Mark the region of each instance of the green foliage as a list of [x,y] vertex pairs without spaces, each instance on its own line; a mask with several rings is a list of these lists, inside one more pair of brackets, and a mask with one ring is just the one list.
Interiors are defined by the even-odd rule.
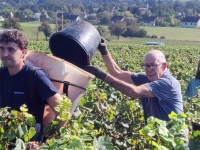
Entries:
[[[47,131],[45,128],[45,133],[48,137],[46,142],[42,144],[41,149],[62,149],[66,148],[70,149],[97,149],[100,147],[105,147],[105,149],[131,149],[135,150],[142,149],[171,149],[172,146],[176,150],[182,147],[182,139],[176,136],[182,132],[181,128],[186,126],[184,125],[185,120],[190,132],[188,137],[193,145],[189,145],[195,150],[195,145],[199,145],[199,131],[193,131],[192,126],[192,122],[199,123],[199,98],[192,100],[188,100],[184,99],[184,110],[185,114],[171,114],[170,116],[171,120],[168,122],[164,122],[155,118],[149,118],[147,125],[145,125],[142,108],[139,100],[130,99],[98,79],[93,79],[90,82],[84,95],[80,100],[79,107],[71,118],[67,123],[65,128],[59,128],[57,120],[48,125]],[[183,94],[187,84],[191,77],[194,76],[200,53],[199,46],[193,43],[189,46],[180,42],[180,46],[170,46],[170,42],[164,47],[158,47],[165,53],[170,71],[179,81],[181,84]],[[116,62],[122,69],[137,72],[141,72],[144,70],[141,66],[144,54],[151,49],[158,48],[153,46],[144,46],[135,40],[133,40],[128,42],[124,41],[120,43],[120,41],[108,42],[107,46],[109,50]],[[48,42],[30,42],[30,49],[38,50],[49,53]],[[99,53],[97,52],[91,63],[99,66],[106,70]],[[165,128],[170,123],[172,128]],[[67,118],[65,112],[63,118]],[[141,39],[146,41],[148,39]]]
[[157,38],[157,35],[152,35],[151,38]]
[[11,146],[15,146],[15,144],[18,148],[19,146],[27,144],[30,140],[35,134],[36,132],[34,126],[35,122],[35,118],[31,115],[26,112],[28,111],[25,105],[20,108],[21,110],[21,112],[19,112],[15,110],[11,110],[7,107],[5,108],[1,108],[0,111],[0,149],[3,150],[4,150]]
[[69,99],[65,96],[63,96],[63,100],[58,101],[59,105],[55,108],[61,115],[57,118],[60,120],[65,121],[63,120],[68,120],[68,124],[64,127],[59,128],[58,126],[58,122],[57,121],[53,121],[47,125],[44,130],[44,134],[47,138],[47,141],[40,146],[39,149],[44,149],[59,150],[68,149],[77,150],[81,149],[86,150],[93,150],[101,148],[102,150],[105,149],[113,149],[110,138],[108,137],[104,137],[92,138],[91,135],[87,134],[92,128],[91,124],[89,128],[88,127],[88,123],[84,126],[79,122],[80,120],[77,122],[77,120],[73,121],[69,120],[69,113],[71,107],[71,103]]
[[118,40],[121,34],[122,35],[126,30],[126,22],[119,21],[113,24],[109,25],[109,29],[112,35],[114,35],[118,36]]
[[105,27],[99,26],[98,25],[97,29],[99,33],[102,37],[106,36],[107,32],[108,32]]
[[21,30],[21,25],[20,27],[19,20],[16,18],[9,18],[5,20],[2,24],[2,28],[7,29],[16,29]]
[[[149,147],[147,148],[155,149],[153,148],[160,149],[182,149],[184,150],[184,140],[187,140],[187,138],[182,138],[180,135],[182,134],[186,136],[187,136],[187,133],[184,133],[187,126],[185,125],[185,121],[186,115],[184,114],[183,113],[178,115],[173,112],[170,114],[169,115],[170,121],[166,122],[153,117],[149,117],[147,120],[147,125],[139,131],[140,135],[144,137],[145,137],[143,143],[145,147],[140,147],[140,149]],[[168,125],[173,126],[168,129],[167,126]]]
[[101,24],[108,24],[110,21],[112,15],[111,15],[109,11],[104,11],[104,12],[100,14],[100,20]]
[[38,31],[39,31],[43,32],[46,38],[47,41],[48,36],[49,38],[52,33],[52,30],[50,24],[48,22],[44,22],[38,27]]

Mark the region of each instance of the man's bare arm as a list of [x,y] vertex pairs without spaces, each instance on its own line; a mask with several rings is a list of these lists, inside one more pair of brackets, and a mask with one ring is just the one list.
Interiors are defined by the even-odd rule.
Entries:
[[121,81],[118,79],[108,74],[106,77],[105,82],[109,84],[111,86],[117,90],[130,97],[133,98],[150,97],[155,97],[155,96],[145,85],[141,85],[136,87],[131,84],[129,84],[125,82]]
[[[56,94],[52,96],[47,99],[47,102],[53,111],[54,111],[56,115],[56,119],[55,117],[56,121],[57,119],[56,120],[57,117],[60,113],[54,110],[56,109],[54,109],[58,104],[59,103],[55,100],[62,100],[62,98],[60,94],[58,93],[56,93]],[[58,120],[60,126],[60,127],[64,127],[67,121],[62,121]]]
[[109,52],[107,55],[102,55],[102,57],[106,66],[106,67],[111,75],[118,79],[131,84],[134,84],[132,79],[131,76],[131,72],[129,71],[122,70],[117,64],[114,60],[110,54]]

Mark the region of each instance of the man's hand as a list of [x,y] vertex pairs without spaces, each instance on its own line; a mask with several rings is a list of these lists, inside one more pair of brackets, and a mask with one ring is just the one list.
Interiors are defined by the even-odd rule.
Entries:
[[88,72],[92,74],[98,78],[104,81],[107,75],[106,72],[99,67],[90,65],[87,66],[83,68],[83,69]]
[[101,38],[101,42],[98,46],[98,50],[100,51],[101,55],[107,55],[108,53],[108,52],[105,39],[102,37]]
[[26,148],[26,150],[35,150],[41,146],[43,144],[39,142],[29,142]]

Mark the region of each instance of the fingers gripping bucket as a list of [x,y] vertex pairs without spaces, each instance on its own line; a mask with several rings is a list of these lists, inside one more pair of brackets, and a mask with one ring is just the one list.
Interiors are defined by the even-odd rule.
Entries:
[[[73,84],[68,86],[68,90],[67,92],[68,98],[72,101],[72,107],[69,114],[73,114],[75,109],[77,106],[79,102],[79,100],[85,90],[84,88],[86,87],[88,83],[91,78],[94,78],[94,76],[72,64],[59,58],[40,52],[28,51],[24,59],[25,63],[41,68],[48,76],[52,81],[53,78],[54,82],[53,80],[52,82],[57,89],[60,94],[67,93],[63,89],[64,85],[62,82],[55,82],[55,80],[62,81],[67,81]],[[49,122],[55,118],[55,115],[53,111],[48,107],[45,108],[45,109],[43,121],[44,126],[46,126],[48,122]]]
[[68,26],[59,32],[53,34],[50,38],[49,43],[50,49],[53,55],[60,58],[65,60],[81,68],[86,67],[84,66],[89,65],[92,58],[96,51],[99,44],[101,40],[101,37],[99,33],[95,27],[91,24],[85,21],[81,20],[80,21],[76,21],[72,23]]

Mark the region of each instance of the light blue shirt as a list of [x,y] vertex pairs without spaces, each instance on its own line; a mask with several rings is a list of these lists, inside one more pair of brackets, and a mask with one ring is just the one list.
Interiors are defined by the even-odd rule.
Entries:
[[200,88],[200,80],[195,78],[192,78],[188,84],[188,85],[185,92],[184,96],[186,96],[190,98],[195,97],[196,97],[198,93],[198,89]]

